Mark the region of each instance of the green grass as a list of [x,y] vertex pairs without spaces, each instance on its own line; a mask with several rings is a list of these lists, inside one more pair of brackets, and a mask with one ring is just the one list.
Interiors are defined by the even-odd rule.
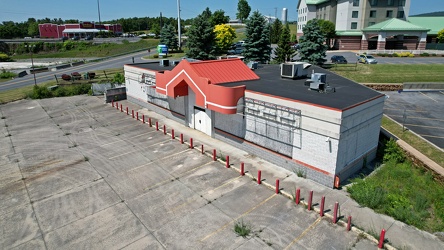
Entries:
[[[159,40],[157,39],[141,39],[140,41],[133,43],[128,42],[123,44],[111,43],[97,44],[93,46],[80,46],[80,48],[76,48],[71,50],[48,53],[43,53],[33,54],[33,58],[75,58],[98,57],[104,57],[122,54],[129,53],[134,51],[157,47]],[[16,55],[12,57],[14,60],[21,59],[29,59],[31,55],[27,54],[20,55]]]
[[344,77],[360,83],[393,83],[416,82],[442,82],[444,78],[444,64],[432,64],[422,65],[418,64],[396,65],[385,64],[367,65],[359,64],[356,71],[349,65],[338,65],[330,69],[332,71]]

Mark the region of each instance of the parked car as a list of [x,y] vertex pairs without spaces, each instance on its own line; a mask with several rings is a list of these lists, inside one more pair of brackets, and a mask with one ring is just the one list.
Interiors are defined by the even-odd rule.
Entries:
[[89,35],[85,37],[85,40],[93,40],[93,36]]
[[60,38],[61,41],[65,41],[69,39],[69,38],[65,36]]
[[366,64],[376,64],[377,62],[377,60],[372,56],[370,55],[362,54],[358,56],[358,62]]
[[73,40],[80,40],[80,37],[78,36],[74,36],[70,39]]
[[331,61],[332,63],[343,64],[347,64],[347,61],[344,56],[340,55],[334,55],[331,57]]
[[240,47],[233,49],[232,49],[227,52],[228,55],[238,55],[242,54],[243,50],[243,48],[238,48]]

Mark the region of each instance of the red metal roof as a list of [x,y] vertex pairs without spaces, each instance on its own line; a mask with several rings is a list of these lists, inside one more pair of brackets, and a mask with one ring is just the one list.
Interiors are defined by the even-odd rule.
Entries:
[[243,62],[239,59],[225,59],[223,60],[215,60],[207,61],[191,62],[190,65],[192,69],[198,76],[206,78],[210,80],[211,84],[217,84],[235,82],[252,80],[256,80],[260,78]]

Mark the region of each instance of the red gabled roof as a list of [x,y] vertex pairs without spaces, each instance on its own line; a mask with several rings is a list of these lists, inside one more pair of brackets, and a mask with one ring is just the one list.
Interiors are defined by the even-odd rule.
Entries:
[[210,80],[211,84],[217,84],[235,82],[245,81],[252,80],[256,80],[260,78],[243,62],[239,59],[225,59],[223,60],[215,60],[207,61],[191,62],[190,65],[192,69],[198,76],[206,78]]

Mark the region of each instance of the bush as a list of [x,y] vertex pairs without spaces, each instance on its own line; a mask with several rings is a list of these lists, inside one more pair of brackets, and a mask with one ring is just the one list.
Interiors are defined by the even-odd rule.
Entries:
[[34,85],[33,90],[28,96],[29,98],[36,99],[41,99],[55,97],[73,96],[74,95],[92,94],[91,85],[92,84],[79,84],[81,85],[76,85],[60,86],[56,89],[53,91],[49,90],[47,87],[36,85]]
[[9,79],[13,78],[17,76],[17,74],[15,74],[15,73],[3,70],[0,74],[0,78],[3,79]]
[[1,53],[0,54],[0,62],[11,62],[12,60],[7,54]]
[[426,57],[431,56],[427,53],[422,53],[419,55]]
[[396,141],[392,139],[391,139],[386,143],[385,147],[383,160],[384,164],[386,162],[393,161],[396,163],[401,163],[405,161],[405,155],[401,148],[397,145]]
[[154,58],[159,58],[159,55],[158,54],[154,54],[153,57]]
[[395,52],[394,54],[393,52],[393,57],[401,57],[401,55]]

